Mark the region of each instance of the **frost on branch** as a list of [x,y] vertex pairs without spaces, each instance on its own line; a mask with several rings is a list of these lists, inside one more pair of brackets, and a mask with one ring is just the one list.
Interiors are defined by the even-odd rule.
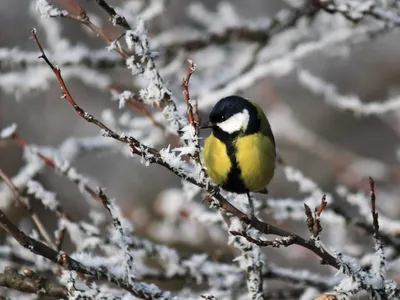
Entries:
[[17,128],[16,122],[4,128],[0,131],[0,138],[2,139],[6,139],[11,137],[15,132]]
[[46,18],[53,17],[58,17],[67,15],[69,13],[65,10],[61,10],[50,5],[47,0],[37,0],[36,3],[36,9],[42,17],[48,17]]

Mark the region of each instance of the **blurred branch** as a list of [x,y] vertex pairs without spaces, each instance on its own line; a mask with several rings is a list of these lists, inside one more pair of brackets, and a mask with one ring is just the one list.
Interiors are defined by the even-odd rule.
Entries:
[[318,9],[306,3],[304,7],[297,9],[293,9],[281,11],[271,20],[267,26],[258,27],[253,25],[249,26],[244,25],[236,27],[230,27],[224,28],[222,32],[204,32],[198,37],[185,40],[173,40],[162,44],[163,48],[167,55],[182,49],[186,51],[190,52],[202,49],[212,45],[224,45],[233,42],[242,42],[266,44],[272,36],[284,31],[295,26],[300,19],[304,17],[309,18],[313,18],[318,11]]
[[30,216],[38,230],[41,235],[48,244],[54,249],[56,249],[56,245],[53,242],[49,234],[41,221],[38,216],[32,209],[28,202],[23,201],[21,198],[18,190],[12,182],[10,178],[0,169],[0,176],[4,181],[12,192],[14,196],[15,200],[19,206],[23,208]]
[[378,20],[383,21],[389,25],[400,26],[400,16],[398,16],[389,11],[387,11],[380,7],[378,7],[374,1],[366,1],[361,0],[358,4],[356,1],[350,2],[352,1],[345,1],[339,5],[335,3],[335,0],[327,1],[317,0],[313,0],[315,6],[321,9],[330,14],[338,13],[344,16],[345,18],[354,23],[358,23],[367,16],[371,16],[373,18]]
[[[96,50],[87,48],[81,45],[69,48],[70,55],[67,56],[59,55],[59,59],[58,64],[63,67],[85,66],[96,69],[111,69],[120,66],[125,66],[125,61],[116,55],[107,51],[102,49]],[[25,69],[39,65],[36,52],[24,51],[18,49],[0,48],[0,70],[3,71],[11,68],[12,70],[20,68]]]
[[49,280],[31,273],[27,271],[25,275],[19,274],[14,268],[6,267],[3,273],[0,273],[0,286],[9,288],[20,291],[20,292],[36,294],[60,299],[68,299],[68,290],[64,287]]
[[325,291],[329,289],[340,281],[340,276],[332,276],[328,277],[317,273],[313,273],[307,270],[298,270],[289,268],[285,268],[279,267],[271,264],[267,266],[267,271],[263,274],[264,278],[268,279],[279,280],[290,283],[303,286],[310,286],[315,288],[321,291]]
[[382,115],[389,112],[399,110],[400,108],[400,96],[395,96],[383,101],[375,101],[366,103],[356,95],[352,94],[345,95],[338,92],[338,88],[333,84],[319,77],[304,69],[298,69],[297,74],[299,81],[303,87],[307,89],[314,94],[323,96],[326,103],[334,107],[347,111],[351,111],[358,116]]

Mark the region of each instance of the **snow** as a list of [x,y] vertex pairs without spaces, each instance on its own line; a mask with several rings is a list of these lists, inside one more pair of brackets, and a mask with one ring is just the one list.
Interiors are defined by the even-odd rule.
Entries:
[[56,8],[52,6],[45,0],[37,0],[36,3],[36,9],[42,17],[48,18],[52,17],[63,16],[67,15],[69,13],[65,10],[61,10]]
[[59,207],[59,203],[57,199],[56,198],[56,194],[52,192],[50,192],[44,189],[42,185],[38,182],[34,180],[28,180],[26,184],[27,189],[27,193],[32,195],[36,198],[37,198],[42,202],[44,206],[52,211],[54,211]]

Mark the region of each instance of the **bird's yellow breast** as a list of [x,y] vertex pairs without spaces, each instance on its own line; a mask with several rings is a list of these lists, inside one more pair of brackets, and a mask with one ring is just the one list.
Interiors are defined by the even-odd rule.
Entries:
[[207,139],[205,143],[204,150],[204,162],[207,168],[207,172],[209,176],[214,183],[218,185],[222,185],[226,182],[229,173],[231,169],[232,164],[227,152],[227,148],[225,144],[214,136],[212,133]]
[[[270,139],[260,132],[245,136],[241,136],[232,142],[232,148],[235,150],[228,153],[228,146],[212,134],[208,137],[205,143],[204,154],[204,161],[207,168],[207,172],[211,179],[216,184],[221,185],[228,190],[237,192],[242,189],[239,185],[244,186],[247,191],[253,192],[262,191],[270,181],[274,173],[275,165],[275,146]],[[239,174],[231,174],[236,171]],[[239,178],[239,182],[233,178]]]
[[270,138],[261,133],[257,133],[240,137],[236,141],[235,145],[236,151],[236,159],[241,171],[241,176],[245,186],[248,190],[253,192],[260,191],[270,182],[273,176],[275,168],[275,147]]

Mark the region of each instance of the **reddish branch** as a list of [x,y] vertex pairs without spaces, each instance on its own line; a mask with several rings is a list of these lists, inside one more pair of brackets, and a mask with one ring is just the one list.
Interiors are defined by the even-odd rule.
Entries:
[[[188,60],[189,64],[188,70],[186,76],[182,81],[182,85],[184,97],[187,105],[188,113],[188,119],[190,124],[193,128],[196,136],[198,136],[199,132],[200,123],[199,116],[197,108],[197,104],[190,98],[189,88],[189,84],[191,76],[194,73],[196,66],[192,60]],[[200,155],[200,146],[198,140],[196,140],[196,150],[194,154],[194,158],[197,163],[201,164]]]
[[[194,72],[196,66],[192,60],[188,60],[189,64],[188,70],[186,76],[183,80],[182,82],[183,92],[188,109],[188,118],[190,123],[195,129],[196,134],[198,134],[199,127],[199,123],[195,116],[192,101],[190,97],[189,90],[189,83],[191,76]],[[198,120],[198,115],[197,118]]]
[[[185,171],[177,167],[172,166],[167,163],[156,149],[144,145],[132,137],[118,134],[113,131],[91,115],[87,113],[77,105],[68,91],[62,77],[59,69],[54,67],[47,58],[36,36],[36,32],[33,32],[34,38],[41,52],[41,56],[53,71],[59,82],[66,99],[80,116],[87,121],[94,124],[103,130],[105,135],[121,142],[128,144],[134,153],[142,156],[146,155],[146,159],[151,163],[158,164],[168,169],[181,178],[204,189],[209,193],[215,193],[215,187],[207,182],[203,181],[199,181],[195,178],[187,175]],[[218,193],[213,196],[218,202],[217,207],[226,213],[231,214],[237,217],[242,221],[266,235],[272,234],[284,237],[293,237],[293,243],[309,249],[321,258],[323,263],[328,264],[337,269],[340,268],[335,257],[319,246],[317,246],[313,240],[306,240],[299,236],[285,230],[279,228],[267,223],[262,222],[255,218],[250,219],[248,215],[244,213],[231,204],[221,195]],[[210,198],[208,201],[212,201]]]

